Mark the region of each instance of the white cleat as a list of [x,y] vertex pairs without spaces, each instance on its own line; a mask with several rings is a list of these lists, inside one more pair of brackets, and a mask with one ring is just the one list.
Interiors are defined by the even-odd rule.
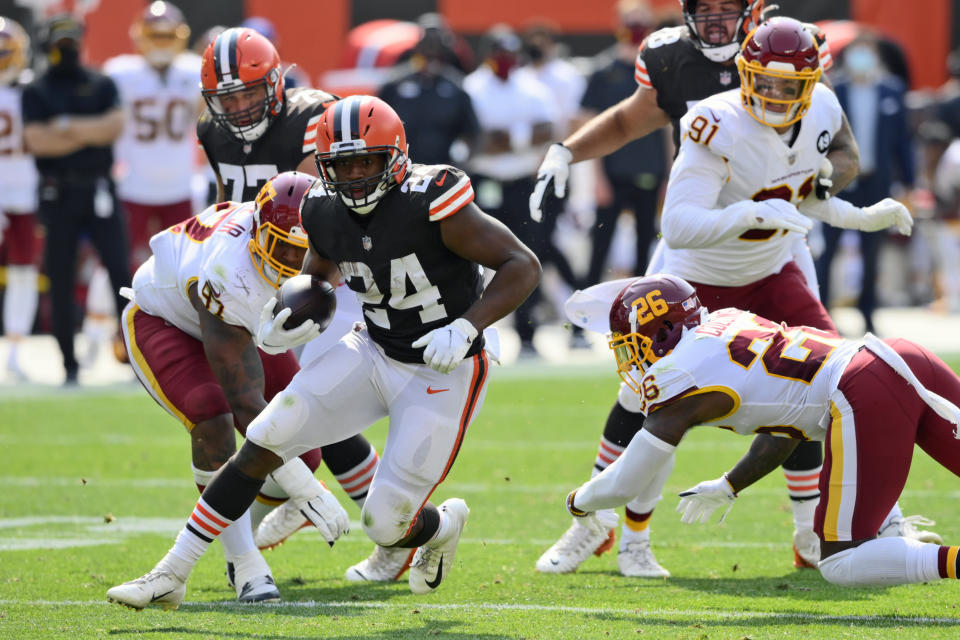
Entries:
[[350,567],[346,572],[345,577],[348,581],[359,582],[391,582],[399,579],[409,566],[417,549],[393,547],[389,548],[377,545],[368,558],[357,564]]
[[912,515],[899,518],[892,518],[890,522],[882,529],[878,532],[878,537],[901,537],[914,539],[924,543],[929,543],[942,545],[943,541],[940,535],[935,532],[918,529],[918,525],[928,527],[933,526],[937,523],[930,519],[920,515]]
[[289,499],[274,509],[264,517],[254,533],[254,542],[260,550],[272,549],[279,545],[301,528],[311,526],[311,522],[301,513],[294,500]]
[[794,567],[799,568],[807,568],[816,569],[820,559],[820,540],[816,533],[811,529],[795,529],[793,536]]
[[238,601],[244,603],[273,602],[280,601],[281,595],[275,584],[274,579],[268,566],[258,550],[253,550],[234,558],[234,587],[236,591]]
[[173,574],[167,567],[159,565],[150,572],[142,577],[111,588],[107,593],[107,598],[111,602],[134,609],[139,610],[151,605],[161,606],[165,610],[176,610],[184,600],[186,589],[186,583]]
[[454,561],[456,549],[469,513],[469,509],[464,501],[458,498],[451,498],[441,504],[438,509],[454,519],[454,527],[443,540],[435,540],[417,549],[410,566],[408,581],[412,592],[419,595],[433,592],[448,575]]
[[639,539],[641,540],[623,541],[622,540],[617,559],[619,571],[622,575],[629,577],[656,578],[665,578],[670,576],[670,572],[658,563],[652,551],[649,539]]
[[581,564],[592,555],[600,556],[612,548],[616,540],[615,521],[609,526],[592,517],[586,518],[573,518],[573,523],[557,542],[548,549],[537,561],[536,568],[541,573],[568,573],[576,571]]

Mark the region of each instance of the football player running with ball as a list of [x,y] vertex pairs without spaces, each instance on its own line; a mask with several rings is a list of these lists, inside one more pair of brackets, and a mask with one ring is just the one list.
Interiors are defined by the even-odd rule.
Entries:
[[[249,28],[230,28],[218,35],[204,51],[201,70],[202,92],[208,106],[197,124],[197,136],[217,177],[219,200],[252,201],[264,183],[278,173],[295,170],[316,176],[318,171],[313,158],[316,147],[316,126],[326,108],[338,97],[322,90],[307,88],[285,88],[279,55],[270,40]],[[323,461],[358,508],[362,507],[379,463],[377,452],[361,434],[323,448]],[[309,522],[288,502],[284,502],[287,495],[269,478],[251,512],[260,548],[274,547]],[[317,357],[361,317],[357,296],[343,287],[338,287],[338,309],[333,325],[318,339],[307,344],[299,355],[301,362],[306,363]],[[388,554],[376,549],[373,556],[346,571],[347,578],[356,581],[391,581],[400,577],[409,565],[410,555],[394,550]]]
[[659,274],[632,280],[615,299],[609,311],[610,342],[621,378],[637,397],[638,408],[647,416],[644,426],[617,461],[567,497],[568,511],[596,528],[594,512],[630,501],[638,488],[657,481],[662,465],[669,464],[686,431],[697,425],[720,426],[744,435],[759,434],[748,452],[728,473],[682,492],[679,507],[684,522],[707,521],[715,510],[732,507],[737,494],[777,467],[802,440],[823,441],[827,461],[819,479],[820,495],[813,525],[820,540],[821,557],[818,567],[825,580],[841,586],[877,586],[913,583],[958,576],[958,547],[904,537],[876,537],[907,480],[915,444],[959,477],[960,379],[945,363],[923,347],[905,339],[881,340],[868,333],[862,340],[844,340],[831,333],[809,327],[780,325],[756,314],[729,307],[708,313],[691,284],[673,275]]
[[[158,403],[185,426],[191,436],[193,477],[201,493],[236,449],[234,427],[243,435],[251,421],[300,369],[294,356],[285,349],[259,351],[254,340],[264,305],[287,278],[297,274],[307,249],[307,239],[300,222],[299,204],[315,178],[306,174],[289,172],[270,179],[254,202],[218,204],[154,236],[149,243],[153,254],[137,271],[125,295],[132,300],[122,314],[122,331],[130,362],[140,382]],[[221,536],[228,565],[228,578],[235,586],[240,602],[279,600],[280,596],[269,569],[254,542],[249,513],[245,512]],[[272,475],[288,495],[322,504],[330,513],[348,517],[333,496],[312,474],[320,459],[320,450],[302,451],[304,460],[294,457]],[[311,320],[290,333],[307,338],[319,333]],[[195,519],[190,526],[197,536],[209,536],[207,521]]]
[[[571,163],[605,155],[671,121],[677,148],[681,149],[681,121],[690,106],[715,93],[736,89],[741,80],[734,62],[744,37],[758,24],[764,11],[763,0],[681,0],[686,26],[660,30],[648,36],[638,51],[635,76],[639,87],[633,95],[592,119],[562,144],[552,145],[540,169],[538,187],[531,196],[531,210],[540,208],[545,190],[553,188],[562,194]],[[700,282],[713,285],[709,302],[705,294],[700,297],[712,307],[742,306],[774,320],[837,331],[818,298],[814,265],[802,233],[789,234],[791,259],[764,267],[771,281],[756,278],[752,283],[703,277]],[[823,460],[820,442],[801,443],[783,466],[794,515],[794,565],[811,568],[819,557],[817,537],[813,534],[813,514],[819,494],[816,480]],[[656,561],[651,549],[649,526],[653,510],[661,497],[659,488],[671,471],[670,465],[664,465],[662,483],[640,493],[627,504],[617,563],[622,574],[639,577],[666,577],[670,573]],[[600,555],[613,545],[616,514],[610,511],[599,514],[606,527],[587,531],[576,518],[564,535],[536,562],[540,572],[563,573],[574,571],[592,554]],[[829,163],[814,167],[813,194],[819,200],[839,191],[855,177],[858,169],[858,150],[848,123],[841,111],[838,128],[831,129],[829,137],[816,141]],[[593,470],[595,475],[614,462],[643,424],[644,416],[634,408],[630,391],[622,386],[618,400],[608,415]],[[804,287],[796,299],[767,293],[781,278]],[[691,134],[704,142],[717,124],[708,112],[703,112],[708,121],[694,120]],[[830,52],[817,35],[819,68],[829,68]],[[663,271],[664,246],[662,241],[647,271]],[[909,519],[896,520],[888,533],[916,532]],[[701,236],[711,234],[709,218],[687,220],[693,231],[702,225]],[[606,307],[625,281],[606,291],[602,307]],[[738,286],[752,292],[750,302],[733,296]],[[748,237],[739,242],[746,248],[754,245]],[[738,195],[749,200],[757,192]],[[761,197],[782,197],[772,192]],[[595,298],[590,289],[582,293]],[[739,252],[727,258],[738,259]]]
[[[340,276],[360,296],[366,321],[296,375],[249,426],[246,443],[209,485],[171,551],[146,576],[108,590],[109,599],[138,608],[150,603],[152,593],[165,593],[163,605],[174,608],[183,600],[190,571],[215,536],[248,509],[268,472],[307,450],[355,435],[384,417],[390,420],[384,455],[362,511],[363,530],[384,548],[417,549],[409,573],[409,586],[416,595],[434,591],[449,574],[469,509],[461,498],[451,498],[437,506],[428,500],[449,472],[469,426],[484,402],[491,356],[496,357],[497,345],[483,330],[515,309],[538,285],[541,267],[534,254],[504,226],[472,204],[473,190],[467,174],[449,165],[420,165],[409,162],[403,124],[389,105],[372,96],[351,96],[328,108],[319,124],[317,159],[322,176],[304,200],[301,211],[310,246],[302,271],[336,283]],[[331,543],[347,528],[308,500],[297,504]],[[267,319],[258,336],[260,343],[294,347],[300,338],[273,331],[278,323]],[[191,523],[199,519],[213,525],[200,536]],[[485,289],[480,266],[496,271]]]

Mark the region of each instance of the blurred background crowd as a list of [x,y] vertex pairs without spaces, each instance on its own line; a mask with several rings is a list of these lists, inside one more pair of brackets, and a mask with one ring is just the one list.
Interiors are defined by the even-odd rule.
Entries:
[[[373,93],[387,101],[403,117],[413,160],[422,163],[451,163],[470,173],[479,207],[505,221],[541,257],[546,273],[539,291],[516,313],[521,348],[533,356],[533,335],[539,325],[562,323],[561,304],[573,290],[607,279],[642,273],[657,233],[658,215],[673,153],[670,131],[658,131],[597,162],[576,164],[566,199],[554,203],[542,224],[529,224],[527,200],[546,147],[635,90],[634,65],[638,45],[654,30],[682,24],[678,0],[550,0],[462,2],[455,0],[209,0],[156,9],[157,20],[144,19],[150,3],[139,0],[0,0],[0,83],[5,88],[23,87],[61,61],[53,60],[49,17],[67,11],[83,26],[77,36],[79,61],[115,81],[125,116],[122,129],[99,139],[113,146],[110,193],[94,195],[112,200],[129,231],[121,256],[134,268],[150,254],[145,241],[165,224],[149,217],[149,206],[184,201],[195,214],[213,199],[212,171],[195,140],[195,120],[203,106],[199,87],[200,53],[226,26],[251,26],[274,43],[284,63],[287,86],[315,86],[339,95]],[[827,307],[858,306],[869,330],[877,306],[923,306],[943,315],[960,312],[960,2],[920,0],[908,6],[892,0],[782,0],[774,13],[817,24],[825,33],[835,63],[828,73],[847,112],[860,148],[861,175],[843,197],[872,203],[890,194],[907,204],[917,221],[912,237],[817,228],[810,238]],[[112,281],[123,278],[99,265],[121,259],[109,248],[111,229],[78,227],[67,234],[77,242],[77,253],[65,252],[76,283],[70,292],[77,309],[57,319],[50,304],[50,226],[26,217],[42,208],[43,186],[21,161],[29,151],[18,131],[7,131],[0,102],[0,144],[12,135],[10,148],[0,148],[0,228],[5,230],[0,256],[4,332],[11,346],[5,358],[7,377],[20,376],[15,347],[18,336],[84,331],[89,349],[77,357],[82,367],[116,332]],[[128,78],[137,61],[156,69],[176,68],[184,81],[182,92],[161,105]],[[26,188],[42,200],[4,196]],[[582,335],[572,333],[571,348],[588,346]],[[165,183],[150,182],[159,169]]]

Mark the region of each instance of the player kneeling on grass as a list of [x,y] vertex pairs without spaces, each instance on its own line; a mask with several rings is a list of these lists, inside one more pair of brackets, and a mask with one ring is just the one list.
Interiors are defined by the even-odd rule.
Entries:
[[842,585],[891,585],[958,577],[958,549],[905,537],[877,537],[877,533],[904,488],[915,444],[956,475],[960,475],[960,408],[960,379],[946,364],[922,346],[903,339],[881,340],[868,333],[862,340],[846,340],[810,327],[789,327],[734,308],[706,312],[691,285],[676,276],[658,274],[631,281],[615,299],[609,314],[611,341],[622,380],[638,394],[647,420],[618,460],[567,497],[568,511],[596,527],[594,511],[622,505],[655,478],[688,429],[697,425],[721,426],[745,435],[759,434],[748,452],[727,474],[684,491],[678,508],[684,522],[706,521],[717,508],[730,508],[738,493],[777,467],[801,440],[822,440],[826,450],[814,527],[821,541],[820,572],[830,582]]
[[[175,608],[183,601],[188,574],[214,537],[247,510],[267,474],[304,451],[357,434],[383,417],[391,419],[383,457],[362,510],[363,531],[382,548],[416,550],[409,572],[409,588],[418,595],[435,591],[451,570],[468,511],[465,501],[452,497],[437,507],[428,500],[452,466],[469,425],[484,402],[489,370],[488,350],[496,357],[496,343],[483,330],[515,309],[539,283],[540,267],[537,257],[504,226],[474,205],[471,181],[461,170],[445,165],[420,165],[409,162],[403,124],[390,106],[373,96],[351,96],[329,107],[318,124],[317,160],[322,177],[300,205],[304,228],[310,243],[302,271],[336,284],[341,276],[360,295],[367,324],[358,326],[301,371],[250,425],[244,445],[208,486],[172,549],[148,575],[108,590],[108,599],[138,608],[154,601]],[[346,518],[311,499],[297,504],[331,544],[348,529]],[[280,321],[267,319],[258,329],[258,343],[275,347],[293,347],[301,338],[284,330]],[[496,272],[485,289],[479,264]],[[209,525],[202,533],[193,524],[199,520]]]

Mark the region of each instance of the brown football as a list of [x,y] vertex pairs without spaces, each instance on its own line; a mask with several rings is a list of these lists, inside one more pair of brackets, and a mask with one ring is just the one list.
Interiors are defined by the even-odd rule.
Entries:
[[294,329],[308,319],[314,320],[319,326],[322,332],[328,327],[336,310],[336,297],[335,288],[326,281],[314,276],[302,274],[290,278],[281,285],[276,295],[279,303],[274,310],[278,313],[285,308],[289,308],[293,311],[290,316],[284,323],[284,329]]

